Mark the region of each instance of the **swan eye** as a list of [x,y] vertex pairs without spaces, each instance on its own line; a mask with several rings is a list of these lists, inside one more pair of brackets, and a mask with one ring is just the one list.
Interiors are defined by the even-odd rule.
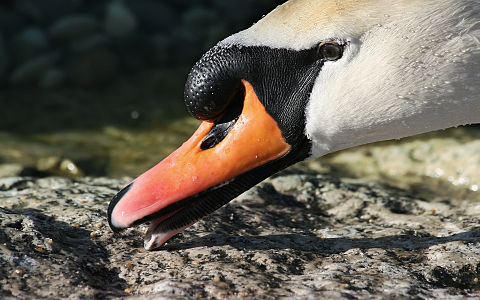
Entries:
[[319,47],[319,53],[322,57],[323,58],[329,61],[333,61],[337,60],[341,58],[343,54],[343,48],[341,45],[334,43],[322,43]]

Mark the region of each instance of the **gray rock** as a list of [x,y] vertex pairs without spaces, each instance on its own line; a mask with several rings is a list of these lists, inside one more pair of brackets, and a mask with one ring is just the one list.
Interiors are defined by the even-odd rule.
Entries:
[[149,299],[170,298],[197,299],[253,298],[270,299],[370,299],[418,297],[425,299],[477,298],[480,294],[480,232],[478,228],[480,205],[474,202],[448,203],[426,202],[398,190],[386,188],[371,182],[346,180],[289,170],[266,181],[190,228],[157,251],[148,253],[142,249],[145,226],[136,227],[121,234],[113,234],[108,227],[104,213],[111,198],[128,181],[99,178],[72,180],[57,178],[34,179],[17,177],[0,180],[0,297],[15,297],[25,299],[50,298],[104,298]]
[[27,61],[23,64],[15,68],[11,76],[10,81],[13,85],[25,84],[37,82],[42,74],[54,64],[59,58],[59,53],[53,52],[38,56],[37,56]]
[[93,32],[98,28],[99,28],[99,24],[95,17],[90,15],[84,14],[78,14],[76,15],[70,15],[63,17],[55,22],[49,29],[50,36],[54,39],[66,40],[70,40],[84,36]]
[[60,86],[64,82],[66,77],[65,72],[61,69],[55,68],[51,68],[53,69],[49,69],[44,73],[39,82],[39,86],[43,88],[49,89],[54,88]]
[[117,38],[126,36],[132,33],[135,29],[137,25],[137,21],[136,17],[122,1],[116,0],[112,0],[109,4],[106,9],[106,14],[105,19],[104,26],[106,33],[113,37],[117,37]]
[[16,63],[22,63],[26,60],[43,52],[44,52],[50,48],[50,43],[46,35],[43,30],[39,27],[28,27],[23,30],[14,37],[11,42],[10,47],[12,53]]
[[109,83],[114,79],[117,74],[118,66],[118,58],[113,52],[107,49],[101,48],[94,51],[75,57],[70,63],[68,67],[68,76],[71,82],[77,85],[84,86],[91,86]]

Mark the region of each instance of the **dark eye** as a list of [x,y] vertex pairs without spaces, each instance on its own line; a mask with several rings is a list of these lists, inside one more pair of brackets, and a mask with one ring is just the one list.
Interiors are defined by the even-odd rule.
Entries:
[[343,48],[341,45],[334,43],[324,43],[319,46],[319,53],[322,57],[326,59],[326,60],[333,61],[337,60],[341,58],[343,54]]

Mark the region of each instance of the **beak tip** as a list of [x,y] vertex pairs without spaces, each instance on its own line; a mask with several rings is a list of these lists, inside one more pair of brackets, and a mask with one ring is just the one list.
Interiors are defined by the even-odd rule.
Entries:
[[133,186],[133,182],[131,183],[125,187],[113,197],[109,205],[107,212],[108,223],[113,232],[119,232],[127,228],[127,227],[123,226],[119,226],[117,222],[114,219],[114,209],[116,206],[125,195],[131,188]]

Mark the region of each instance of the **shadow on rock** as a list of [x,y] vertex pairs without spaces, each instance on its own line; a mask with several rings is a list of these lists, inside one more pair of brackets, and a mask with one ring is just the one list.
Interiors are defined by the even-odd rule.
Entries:
[[456,241],[480,243],[480,230],[471,230],[471,231],[459,233],[444,237],[437,237],[429,235],[420,236],[413,232],[409,232],[405,234],[375,238],[322,238],[310,235],[302,234],[284,234],[260,236],[238,236],[219,234],[210,234],[187,243],[177,244],[170,244],[159,250],[183,250],[200,247],[230,246],[237,249],[248,250],[283,250],[290,249],[300,251],[309,251],[327,254],[338,254],[353,249],[373,249],[373,248],[386,249],[422,250],[433,246]]
[[[0,221],[0,243],[7,246],[0,248],[0,268],[7,274],[14,274],[19,278],[10,278],[14,284],[10,290],[6,283],[0,292],[19,297],[23,293],[40,297],[69,297],[74,295],[80,297],[90,297],[93,293],[96,299],[100,299],[109,296],[121,296],[125,283],[114,270],[108,268],[108,252],[101,244],[96,242],[91,232],[80,228],[74,224],[62,223],[36,209],[15,210],[0,209],[3,220]],[[44,285],[48,281],[48,288]]]

